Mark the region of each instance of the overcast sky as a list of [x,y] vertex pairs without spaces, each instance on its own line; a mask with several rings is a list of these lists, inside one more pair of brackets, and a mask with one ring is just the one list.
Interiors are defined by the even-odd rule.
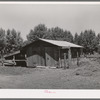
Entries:
[[16,30],[21,32],[21,37],[22,35],[23,39],[26,39],[26,34],[28,34],[30,30],[34,28],[34,26],[36,26],[41,23],[41,24],[45,24],[48,28],[55,27],[57,26],[63,28],[64,30],[68,30],[71,31],[72,34],[79,33],[82,31],[83,31],[86,29],[92,29],[97,33],[99,33],[100,31],[100,5],[85,5],[73,4],[75,5],[69,4],[53,4],[55,5],[49,4],[14,4],[0,4],[0,27],[1,27],[6,30],[9,28],[10,29],[15,28]]

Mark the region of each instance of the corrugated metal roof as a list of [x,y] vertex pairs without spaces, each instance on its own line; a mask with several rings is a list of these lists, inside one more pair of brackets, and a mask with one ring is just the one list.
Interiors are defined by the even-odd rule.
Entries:
[[84,48],[82,46],[78,45],[65,41],[52,40],[44,39],[39,38],[39,40],[41,40],[52,44],[56,45],[60,47],[66,48],[73,47],[80,48]]

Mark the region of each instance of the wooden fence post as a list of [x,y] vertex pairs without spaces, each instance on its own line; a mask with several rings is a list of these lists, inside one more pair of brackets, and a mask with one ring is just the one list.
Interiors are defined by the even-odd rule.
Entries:
[[4,66],[4,59],[2,54],[1,58],[2,66]]
[[79,53],[77,51],[77,64],[79,67]]

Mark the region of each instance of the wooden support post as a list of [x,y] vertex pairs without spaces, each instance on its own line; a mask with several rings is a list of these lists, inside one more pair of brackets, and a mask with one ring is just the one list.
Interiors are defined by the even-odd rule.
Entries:
[[83,48],[81,48],[81,57],[83,57]]
[[60,52],[60,47],[59,49],[59,66],[61,69],[61,63]]
[[[26,66],[28,66],[27,55],[25,54]],[[46,62],[45,63],[46,63]],[[46,64],[45,64],[46,65]]]
[[68,55],[68,69],[71,65],[71,48],[69,46]]
[[13,61],[15,64],[15,56],[13,56]]
[[13,61],[15,61],[15,56],[13,56]]
[[25,53],[25,59],[27,59],[27,55]]
[[64,69],[66,69],[66,53],[64,53]]

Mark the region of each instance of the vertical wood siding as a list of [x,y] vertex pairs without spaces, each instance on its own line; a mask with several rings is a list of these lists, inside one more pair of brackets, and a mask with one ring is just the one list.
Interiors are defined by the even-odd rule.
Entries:
[[45,65],[44,54],[44,48],[36,47],[29,47],[27,50],[27,56],[28,54],[27,61],[27,66],[34,66],[35,63],[37,66],[44,66]]
[[45,58],[46,62],[46,66],[57,66],[59,62],[59,49],[54,47],[45,47],[45,54],[46,60]]

